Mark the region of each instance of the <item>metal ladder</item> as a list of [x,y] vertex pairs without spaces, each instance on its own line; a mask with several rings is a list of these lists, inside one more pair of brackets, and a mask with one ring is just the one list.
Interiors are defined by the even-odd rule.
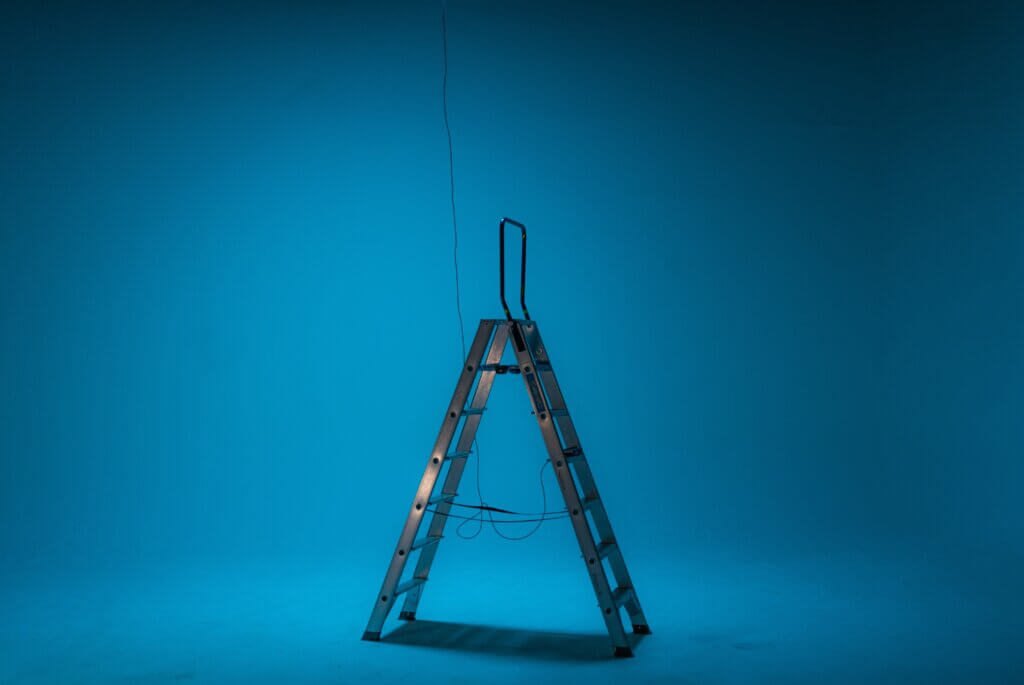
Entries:
[[[471,450],[496,375],[510,372],[521,375],[553,467],[616,657],[632,656],[631,642],[621,622],[620,608],[625,607],[635,634],[651,633],[619,545],[575,429],[536,322],[530,319],[525,302],[526,228],[520,223],[504,217],[499,224],[501,298],[506,318],[481,320],[427,464],[363,635],[364,640],[379,641],[384,622],[399,596],[406,595],[399,619],[413,621]],[[525,318],[513,319],[506,302],[504,288],[504,235],[506,223],[520,228],[522,236],[520,304]],[[501,366],[504,349],[511,343],[518,366]],[[401,577],[412,553],[419,553],[412,576],[403,582]],[[425,536],[416,537],[424,517],[432,506],[432,514]],[[446,463],[448,467],[440,492],[435,494],[436,484]],[[613,588],[602,561],[606,560],[616,583]]]

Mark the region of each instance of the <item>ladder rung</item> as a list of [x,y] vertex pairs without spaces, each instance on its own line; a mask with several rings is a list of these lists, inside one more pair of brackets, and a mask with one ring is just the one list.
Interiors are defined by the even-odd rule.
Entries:
[[454,459],[467,458],[471,453],[471,451],[460,451],[462,452],[457,452],[450,454],[445,455],[445,459]]
[[596,505],[600,503],[600,499],[597,497],[589,497],[582,501],[582,507],[585,512],[591,509]]
[[471,415],[482,415],[486,408],[470,408],[462,410],[462,415],[466,416]]
[[422,578],[414,578],[402,583],[395,588],[394,596],[397,596],[406,592],[417,586],[426,582],[426,579]]
[[618,587],[613,593],[612,598],[616,607],[620,607],[630,599],[633,593],[633,587]]
[[583,459],[584,457],[582,450],[578,447],[572,447],[563,449],[563,455],[570,464]]
[[551,409],[550,414],[555,417],[561,417],[570,415],[567,408],[563,408],[561,409]]
[[442,502],[449,502],[453,500],[457,497],[457,493],[443,493],[435,495],[428,500],[428,506],[436,504]]
[[539,361],[535,362],[535,366],[538,371],[548,371],[552,370],[552,366],[551,366],[550,362]]
[[410,549],[415,550],[439,542],[442,536],[438,535],[427,535],[414,541]]
[[612,551],[616,547],[616,543],[613,541],[606,541],[608,542],[603,542],[599,545],[597,550],[599,558],[603,559],[607,557]]

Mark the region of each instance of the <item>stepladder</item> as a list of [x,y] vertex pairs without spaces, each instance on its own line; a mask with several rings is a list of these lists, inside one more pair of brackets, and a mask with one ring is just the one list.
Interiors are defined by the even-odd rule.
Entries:
[[[456,386],[374,604],[362,639],[379,641],[385,620],[401,597],[400,620],[413,621],[458,494],[458,488],[468,460],[472,457],[474,443],[496,375],[520,375],[565,505],[565,513],[571,525],[616,657],[633,656],[633,643],[621,618],[624,609],[633,634],[651,633],[609,517],[575,427],[537,323],[530,318],[525,302],[526,228],[518,222],[503,218],[499,225],[501,297],[506,319],[481,319],[459,375]],[[522,247],[520,301],[524,318],[513,319],[504,296],[504,235],[507,224],[521,229]],[[515,364],[501,364],[507,347],[515,356]]]

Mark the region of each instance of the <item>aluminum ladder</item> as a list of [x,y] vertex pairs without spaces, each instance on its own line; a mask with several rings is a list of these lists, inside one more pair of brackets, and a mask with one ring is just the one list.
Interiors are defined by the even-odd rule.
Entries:
[[[496,375],[510,373],[521,375],[556,477],[616,656],[633,656],[631,643],[622,623],[620,611],[624,606],[635,634],[647,634],[651,632],[576,431],[536,322],[530,319],[525,302],[526,228],[520,223],[504,217],[499,224],[501,299],[506,318],[481,320],[380,589],[362,639],[378,642],[385,620],[399,597],[405,595],[399,619],[413,621],[437,551]],[[520,304],[525,318],[513,320],[504,296],[504,235],[506,223],[520,228],[522,236]],[[517,366],[500,364],[505,349],[511,343]],[[419,554],[411,577],[403,581],[402,575],[413,552]],[[432,513],[425,536],[417,536],[426,513]],[[616,583],[613,588],[602,561],[606,560]],[[440,492],[434,493],[445,465],[447,469]]]

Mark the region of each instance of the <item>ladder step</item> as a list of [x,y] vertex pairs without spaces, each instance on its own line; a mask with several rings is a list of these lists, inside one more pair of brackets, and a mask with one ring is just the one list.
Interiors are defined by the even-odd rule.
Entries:
[[538,371],[548,371],[552,370],[552,366],[551,366],[550,362],[539,361],[535,362],[535,366]]
[[439,542],[442,536],[438,535],[427,535],[414,541],[410,549],[415,550]]
[[473,415],[482,415],[487,408],[470,408],[462,410],[462,415],[466,416]]
[[402,583],[395,588],[394,592],[394,596],[400,595],[408,591],[417,586],[425,583],[427,579],[421,578],[414,578]]
[[457,497],[457,493],[443,493],[435,495],[428,500],[428,506],[430,506],[442,502],[448,502],[452,501]]
[[563,454],[567,462],[571,464],[578,461],[582,461],[584,457],[582,450],[578,447],[563,448]]
[[569,412],[567,408],[560,409],[551,409],[550,414],[555,417],[561,417],[568,416]]
[[618,587],[613,593],[612,598],[616,607],[620,607],[628,601],[633,595],[633,587]]
[[582,503],[582,507],[584,511],[588,511],[594,507],[600,504],[600,499],[597,497],[589,497],[584,499]]
[[471,453],[471,451],[460,451],[462,452],[457,452],[450,454],[445,455],[445,459],[463,459],[468,457]]
[[606,541],[608,542],[603,542],[598,546],[597,550],[599,558],[603,559],[607,557],[616,547],[616,543],[613,541]]

